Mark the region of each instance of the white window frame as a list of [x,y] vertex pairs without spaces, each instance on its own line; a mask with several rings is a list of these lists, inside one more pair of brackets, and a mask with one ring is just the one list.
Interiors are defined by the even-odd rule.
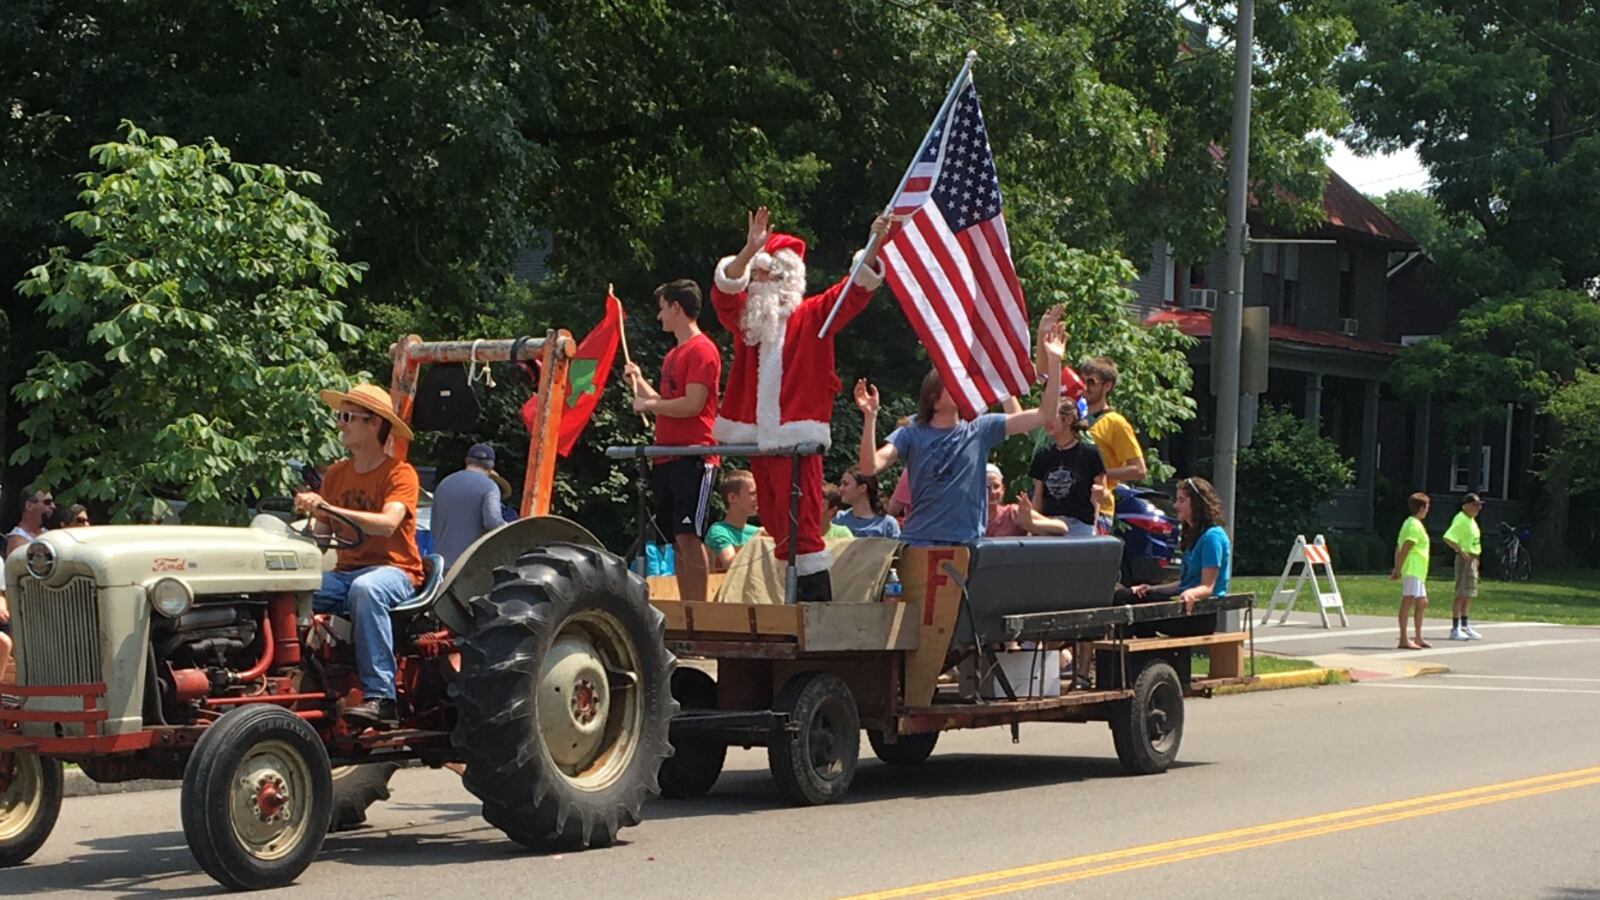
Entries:
[[[1452,454],[1451,465],[1451,479],[1450,490],[1454,493],[1465,492],[1471,490],[1468,481],[1467,461],[1471,447],[1460,447]],[[1492,467],[1493,447],[1486,443],[1480,447],[1482,458],[1482,469],[1486,483],[1480,488],[1487,494],[1489,487],[1488,481],[1492,479],[1493,471]]]

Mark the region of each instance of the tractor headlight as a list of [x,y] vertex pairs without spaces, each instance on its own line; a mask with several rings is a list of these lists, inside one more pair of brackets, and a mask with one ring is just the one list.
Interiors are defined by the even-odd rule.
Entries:
[[194,601],[194,596],[189,586],[179,579],[169,577],[158,580],[148,590],[149,602],[155,611],[168,618],[176,618],[189,611]]
[[26,567],[29,573],[39,579],[47,579],[54,573],[58,561],[56,553],[53,548],[48,542],[37,540],[29,544],[25,552]]

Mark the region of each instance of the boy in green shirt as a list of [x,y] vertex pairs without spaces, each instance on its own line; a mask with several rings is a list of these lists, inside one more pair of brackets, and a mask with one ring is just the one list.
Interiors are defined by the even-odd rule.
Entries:
[[1450,639],[1460,641],[1481,639],[1481,634],[1470,626],[1468,614],[1471,599],[1476,596],[1481,552],[1481,531],[1476,519],[1482,507],[1481,499],[1474,493],[1469,493],[1462,500],[1460,509],[1442,539],[1456,554],[1454,567],[1455,585]]
[[[1426,582],[1429,560],[1430,541],[1424,523],[1431,499],[1425,493],[1416,492],[1407,499],[1411,514],[1403,523],[1398,536],[1394,567],[1389,579],[1402,581],[1399,616],[1399,649],[1423,649],[1432,646],[1422,637],[1422,626],[1427,603]],[[1407,619],[1414,612],[1414,640],[1408,640],[1406,634]]]
[[759,528],[747,521],[756,513],[757,495],[753,473],[743,469],[734,469],[723,474],[718,484],[718,491],[724,500],[725,518],[711,525],[705,539],[713,573],[727,570],[738,550],[758,532]]

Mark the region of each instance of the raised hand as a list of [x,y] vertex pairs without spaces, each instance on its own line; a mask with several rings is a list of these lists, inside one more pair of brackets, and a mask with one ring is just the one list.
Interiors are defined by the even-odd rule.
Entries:
[[864,378],[857,380],[854,389],[854,399],[857,406],[864,416],[875,418],[880,408],[880,400],[877,388]]
[[642,373],[640,368],[636,363],[629,361],[623,367],[623,376],[625,381],[631,386],[636,386],[636,382],[641,378]]
[[1067,334],[1064,326],[1060,320],[1061,310],[1059,306],[1053,308],[1046,313],[1040,324],[1040,347],[1049,359],[1058,361],[1064,356],[1067,342]]
[[770,226],[770,213],[768,207],[762,206],[751,212],[747,213],[747,236],[745,248],[759,250],[765,246],[772,233]]
[[880,214],[874,220],[870,228],[871,235],[879,239],[878,242],[880,246],[887,237],[893,222],[892,218],[888,215]]

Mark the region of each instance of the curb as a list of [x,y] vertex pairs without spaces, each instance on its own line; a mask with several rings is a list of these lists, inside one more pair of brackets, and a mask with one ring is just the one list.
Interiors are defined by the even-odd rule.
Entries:
[[1215,695],[1239,694],[1295,688],[1342,684],[1352,682],[1350,670],[1343,668],[1313,668],[1309,669],[1259,675],[1254,683],[1220,686],[1213,691]]
[[181,786],[181,781],[156,780],[146,779],[104,784],[96,782],[76,768],[70,768],[64,772],[64,794],[66,798],[132,793],[158,790],[175,789]]

